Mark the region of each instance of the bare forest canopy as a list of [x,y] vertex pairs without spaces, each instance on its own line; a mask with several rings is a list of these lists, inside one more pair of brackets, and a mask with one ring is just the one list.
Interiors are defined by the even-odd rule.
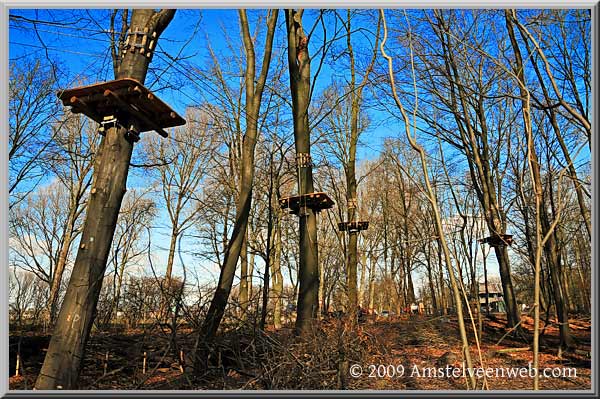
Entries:
[[[452,10],[128,10],[74,9],[55,10],[11,9],[9,19],[9,292],[11,387],[47,389],[417,389],[515,389],[502,378],[414,379],[366,379],[367,364],[404,364],[407,369],[415,362],[485,366],[577,367],[579,378],[525,378],[514,383],[521,389],[588,389],[590,385],[592,76],[590,9]],[[136,143],[119,121],[100,130],[97,122],[62,105],[56,94],[65,89],[124,78],[134,78],[184,118],[186,125],[166,129],[168,138],[147,130]],[[356,379],[349,366],[362,364],[366,375]],[[75,321],[82,324],[79,332],[71,334]]]

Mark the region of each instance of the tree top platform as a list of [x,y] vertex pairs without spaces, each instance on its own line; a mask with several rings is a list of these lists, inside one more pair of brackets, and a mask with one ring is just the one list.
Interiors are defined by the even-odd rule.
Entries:
[[286,209],[290,209],[290,212],[297,215],[300,213],[300,208],[304,207],[309,208],[316,212],[326,209],[329,209],[333,207],[335,203],[325,192],[315,192],[302,195],[291,196],[282,198],[279,201],[281,208]]
[[111,117],[123,120],[130,119],[135,119],[138,124],[139,133],[154,130],[162,136],[167,138],[167,133],[162,129],[183,125],[187,122],[159,98],[137,80],[129,78],[124,78],[85,86],[72,88],[60,91],[57,94],[63,105],[72,107],[72,112],[84,114],[98,123],[104,122]]
[[490,245],[490,246],[497,247],[501,246],[512,245],[513,241],[513,237],[512,235],[504,234],[500,234],[496,235],[490,236],[479,240],[480,243],[486,243]]
[[367,221],[353,221],[351,222],[344,222],[338,223],[338,227],[340,231],[356,232],[364,230],[367,230],[369,226],[369,222]]

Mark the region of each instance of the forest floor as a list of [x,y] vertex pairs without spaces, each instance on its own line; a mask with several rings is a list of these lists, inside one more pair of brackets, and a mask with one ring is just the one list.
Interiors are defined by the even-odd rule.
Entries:
[[[390,320],[371,320],[352,330],[337,320],[322,323],[320,332],[312,340],[298,345],[290,327],[257,335],[255,331],[234,331],[224,334],[215,348],[207,370],[198,378],[194,378],[185,362],[193,346],[194,335],[191,329],[181,329],[177,341],[184,356],[183,368],[169,345],[168,333],[159,331],[95,332],[90,339],[80,379],[80,389],[127,390],[270,389],[431,390],[466,390],[466,380],[462,373],[461,343],[456,319],[443,317],[405,316]],[[474,367],[483,367],[482,374],[488,367],[487,390],[532,390],[533,380],[525,370],[534,357],[526,338],[505,334],[504,320],[498,316],[485,321],[480,345],[481,357],[474,342],[473,330],[468,330]],[[570,325],[578,344],[577,350],[558,355],[558,331],[554,323],[547,326],[541,341],[539,370],[547,369],[547,377],[540,377],[540,388],[547,390],[586,390],[591,388],[591,327],[589,319],[573,320]],[[48,336],[30,333],[10,337],[10,390],[31,389],[39,372],[49,340]],[[522,323],[527,339],[531,340],[532,318],[525,315]],[[15,377],[16,354],[19,338],[21,342],[21,374]],[[146,355],[147,370],[143,372],[144,351]],[[483,383],[482,377],[477,384],[480,390]]]

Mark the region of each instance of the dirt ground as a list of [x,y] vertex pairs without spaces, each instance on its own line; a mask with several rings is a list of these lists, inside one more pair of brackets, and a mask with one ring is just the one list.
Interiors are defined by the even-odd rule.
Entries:
[[[292,359],[302,368],[318,367],[319,371],[310,371],[313,381],[310,386],[288,386],[290,380],[281,379],[286,368],[280,367],[277,389],[315,389],[384,390],[466,390],[462,363],[461,346],[456,319],[442,317],[406,316],[391,320],[372,320],[359,326],[355,336],[363,356],[348,356],[344,363],[327,358],[319,363],[313,354],[291,353]],[[127,332],[95,333],[90,340],[80,379],[80,389],[156,390],[219,389],[268,389],[274,387],[273,378],[266,385],[264,375],[273,372],[256,355],[258,345],[253,341],[244,343],[244,336],[231,338],[228,342],[235,343],[238,362],[227,362],[228,349],[222,346],[207,372],[195,379],[188,366],[189,352],[193,346],[194,336],[191,330],[182,329],[178,339],[180,353],[183,357],[183,364],[168,345],[168,334],[158,331],[135,330]],[[533,378],[523,370],[534,358],[526,339],[531,339],[532,319],[526,316],[522,324],[527,337],[507,336],[498,343],[505,334],[504,320],[497,318],[485,321],[479,352],[474,342],[473,331],[469,331],[474,368],[482,367],[481,375],[488,373],[487,377],[478,379],[478,390],[486,383],[490,390],[528,390],[533,388]],[[578,350],[558,355],[558,331],[552,323],[545,330],[541,341],[540,370],[547,369],[547,377],[540,378],[540,388],[550,390],[586,390],[591,388],[590,320],[572,320],[571,329],[578,342]],[[48,336],[30,333],[10,336],[9,382],[11,390],[31,389],[39,372],[49,340]],[[290,327],[270,332],[267,342],[273,342],[291,352],[298,351],[288,344],[294,338]],[[21,339],[21,367],[19,376],[15,376],[16,355],[19,339]],[[332,329],[332,324],[323,323],[323,329]],[[146,355],[146,373],[143,369],[144,351]],[[343,369],[347,371],[345,376],[339,372]]]

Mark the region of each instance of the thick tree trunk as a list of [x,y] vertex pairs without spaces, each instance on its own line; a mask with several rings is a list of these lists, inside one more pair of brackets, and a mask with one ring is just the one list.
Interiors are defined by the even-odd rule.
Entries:
[[[69,284],[41,371],[35,385],[35,389],[75,389],[77,385],[85,348],[94,319],[101,286],[121,204],[126,188],[127,174],[134,144],[125,138],[127,128],[115,127],[108,130],[102,141],[95,163],[92,193],[90,197],[80,245]],[[175,10],[164,10],[156,13],[153,9],[134,10],[130,26],[148,27],[150,32],[156,32],[158,38],[175,14]],[[144,83],[151,57],[135,52],[127,52],[121,64],[118,78],[130,77]]]
[[[288,57],[295,143],[298,166],[298,194],[305,194],[314,192],[312,169],[310,158],[310,130],[308,116],[308,111],[310,99],[310,60],[308,52],[308,38],[303,30],[302,21],[302,11],[286,10],[286,21],[288,41]],[[300,245],[299,252],[299,269],[298,273],[299,287],[297,308],[296,333],[301,336],[305,336],[311,331],[318,309],[319,273],[318,264],[317,227],[316,213],[311,209],[303,207],[299,214]]]
[[406,279],[406,284],[407,296],[408,302],[413,303],[416,301],[416,297],[415,293],[413,280],[411,270],[412,268],[410,262],[406,261],[405,263],[406,271],[405,269]]
[[[358,240],[358,232],[350,232],[348,241],[347,264],[347,279],[348,297],[349,303],[348,310],[354,313],[357,308],[358,304],[357,274],[357,262]],[[350,221],[354,220],[350,218],[350,212],[348,212]]]
[[501,283],[503,288],[504,300],[506,304],[507,320],[507,326],[515,326],[519,323],[520,319],[518,308],[510,274],[510,268],[509,264],[508,251],[506,246],[494,247],[496,257],[498,261],[500,271]]
[[368,308],[372,310],[375,306],[374,302],[375,296],[375,277],[376,273],[375,269],[377,264],[377,259],[371,256],[370,261],[369,275],[368,286]]

